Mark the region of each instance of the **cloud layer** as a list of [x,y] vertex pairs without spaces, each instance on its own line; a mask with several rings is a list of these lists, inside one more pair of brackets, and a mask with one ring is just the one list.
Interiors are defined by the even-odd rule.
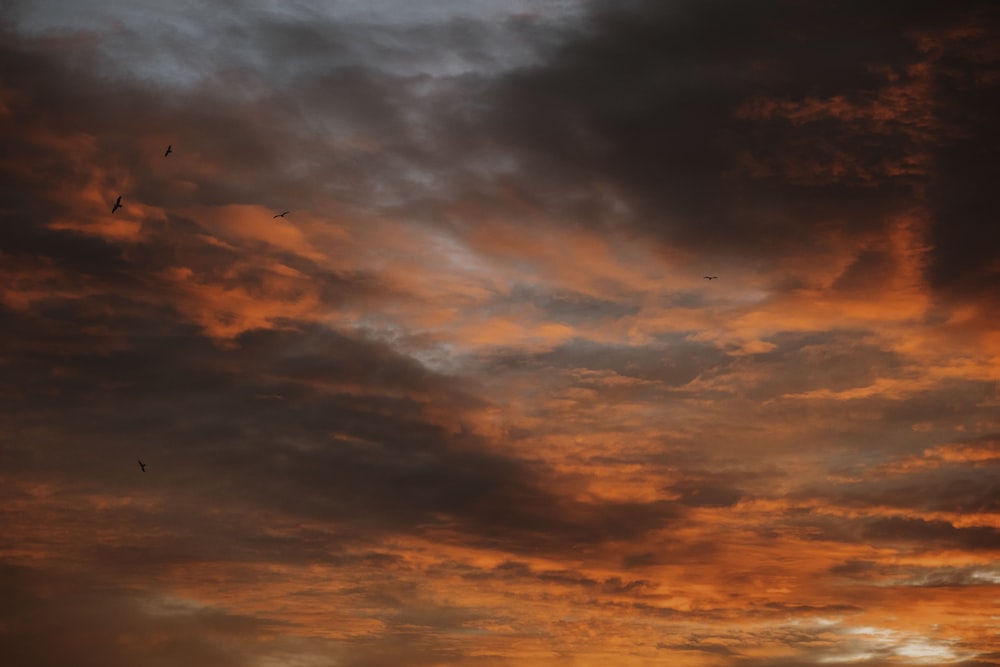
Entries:
[[21,665],[557,665],[1000,665],[996,620],[1000,541],[1000,340],[994,319],[1000,287],[991,187],[998,89],[997,12],[989,3],[759,3],[695,2],[245,3],[214,11],[198,4],[90,3],[85,7],[50,1],[12,6],[0,40],[0,184],[0,652]]

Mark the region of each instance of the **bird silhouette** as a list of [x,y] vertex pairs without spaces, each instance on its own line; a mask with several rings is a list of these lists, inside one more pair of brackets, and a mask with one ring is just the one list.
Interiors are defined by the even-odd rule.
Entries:
[[142,472],[145,472],[146,470],[146,464],[145,464],[140,460],[138,460],[138,463],[140,467]]
[[164,154],[164,158],[171,154],[173,152],[172,149],[172,144],[169,144]]
[[117,210],[122,207],[121,200],[122,202],[122,197],[123,196],[119,195],[113,207],[111,212],[113,213]]
[[291,211],[285,211],[279,214],[275,214],[272,218],[279,218],[279,217],[283,218]]
[[717,276],[704,276],[705,279],[710,280],[716,279],[719,277]]

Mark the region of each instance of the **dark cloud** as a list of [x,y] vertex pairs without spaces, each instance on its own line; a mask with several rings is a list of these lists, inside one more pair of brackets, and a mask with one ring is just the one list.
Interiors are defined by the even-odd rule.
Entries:
[[881,512],[887,507],[909,513],[924,513],[945,512],[969,515],[988,515],[1000,508],[995,480],[996,459],[990,455],[995,436],[987,435],[922,450],[915,456],[894,456],[873,470],[870,463],[856,465],[842,471],[847,479],[834,486],[805,488],[795,495],[799,498],[817,497],[838,507],[857,508]]
[[703,643],[669,643],[661,642],[656,645],[657,649],[672,651],[687,651],[728,656],[734,655],[734,651],[724,645]]
[[670,486],[667,490],[672,493],[681,494],[678,502],[685,506],[696,507],[729,507],[735,505],[743,496],[740,490],[728,484],[720,483],[710,480],[705,480],[690,478]]
[[946,521],[917,519],[897,516],[870,521],[865,527],[863,534],[865,539],[871,540],[875,543],[899,543],[925,546],[933,546],[944,549],[955,548],[966,550],[1000,550],[1000,530],[992,527],[957,527]]
[[603,344],[582,339],[570,341],[543,352],[527,353],[514,350],[503,350],[495,353],[486,360],[489,367],[499,372],[533,369],[612,371],[624,377],[647,380],[656,384],[656,390],[661,391],[667,388],[680,388],[702,373],[721,366],[729,358],[714,346],[685,341],[681,336],[672,336],[657,344],[634,346]]
[[577,326],[607,320],[612,320],[636,314],[640,309],[635,305],[597,298],[568,290],[554,293],[544,293],[528,285],[515,285],[506,299],[513,304],[528,304],[540,310],[551,320]]
[[[165,225],[128,244],[48,227],[49,220],[74,216],[72,198],[24,218],[34,205],[51,206],[47,193],[54,179],[65,192],[90,188],[93,166],[104,170],[97,186],[109,193],[122,191],[115,178],[130,181],[126,204],[166,205],[163,171],[180,160],[226,166],[227,178],[202,179],[194,188],[202,205],[259,202],[262,182],[294,201],[303,191],[292,170],[272,170],[312,141],[293,120],[295,105],[343,109],[345,125],[393,143],[403,110],[393,76],[332,60],[321,67],[322,55],[336,54],[348,32],[327,33],[307,24],[281,24],[265,35],[258,23],[221,34],[221,40],[246,44],[261,36],[260,48],[294,68],[292,88],[230,101],[213,91],[181,90],[165,104],[156,85],[69,68],[52,50],[52,43],[87,55],[92,65],[103,57],[72,36],[9,40],[0,55],[11,87],[20,93],[7,109],[28,130],[3,165],[14,178],[7,207],[15,216],[0,237],[0,250],[16,258],[16,270],[30,274],[43,266],[60,270],[50,283],[93,288],[83,299],[55,292],[26,310],[4,310],[6,344],[25,353],[14,362],[10,394],[25,388],[16,377],[34,378],[20,398],[33,404],[9,414],[21,434],[6,445],[5,456],[27,474],[86,472],[71,483],[76,487],[135,492],[134,483],[118,479],[117,467],[92,469],[91,457],[130,462],[139,455],[168,485],[186,485],[188,503],[212,502],[235,508],[246,502],[266,511],[352,522],[366,530],[413,531],[429,525],[457,526],[484,541],[518,551],[634,537],[676,518],[680,508],[668,502],[587,503],[566,499],[546,489],[546,471],[492,452],[469,433],[454,434],[426,417],[430,408],[460,417],[463,411],[483,403],[463,383],[435,374],[384,344],[341,335],[289,318],[272,321],[282,331],[248,331],[223,349],[195,327],[176,320],[183,288],[162,278],[177,263],[192,268],[204,283],[244,290],[250,298],[265,298],[266,260],[278,260],[306,274],[333,309],[344,299],[376,295],[380,289],[370,277],[334,273],[310,260],[246,242],[205,243],[220,232],[170,213]],[[45,144],[52,135],[81,143],[88,154],[67,163],[63,149]],[[544,306],[583,316],[593,305],[560,295]],[[81,447],[58,457],[30,441],[44,434],[40,442],[77,441]],[[177,146],[167,167],[158,151],[166,140]],[[58,425],[42,423],[53,409],[62,414]],[[149,126],[164,132],[153,147],[150,143]],[[295,92],[289,105],[275,105],[281,94]],[[320,59],[309,65],[300,54],[310,52]],[[240,265],[249,250],[257,264]],[[383,165],[370,163],[377,173],[393,173]],[[381,154],[401,156],[398,145]],[[118,557],[125,561],[136,554],[126,549]],[[199,307],[225,308],[224,301]],[[239,529],[223,531],[235,539]]]
[[865,578],[884,571],[884,568],[874,561],[858,560],[850,560],[834,566],[830,568],[830,572],[834,574],[852,577]]
[[964,300],[973,296],[989,299],[1000,292],[1000,277],[995,264],[996,251],[1000,244],[990,185],[995,179],[996,170],[990,157],[1000,146],[1000,135],[993,118],[1000,105],[1000,55],[995,46],[1000,30],[1000,15],[995,6],[983,4],[970,14],[950,38],[943,38],[937,44],[932,37],[926,47],[939,57],[934,84],[939,100],[936,112],[942,124],[955,130],[934,152],[935,169],[930,191],[932,218],[930,241],[934,248],[929,274],[934,284],[948,289],[953,296]]
[[950,587],[983,586],[995,585],[996,573],[986,572],[981,568],[969,567],[962,568],[956,567],[943,567],[941,568],[907,568],[899,574],[904,576],[897,580],[898,584],[906,586],[935,587]]
[[[987,188],[978,181],[988,173],[990,99],[996,89],[991,79],[996,55],[983,47],[996,25],[984,3],[857,6],[848,12],[832,1],[808,6],[776,1],[738,7],[719,2],[642,3],[598,3],[586,30],[554,50],[544,65],[519,71],[499,82],[497,113],[506,136],[527,155],[524,194],[578,219],[601,223],[602,201],[572,183],[607,183],[634,208],[639,229],[672,246],[686,246],[700,253],[722,253],[754,262],[803,251],[832,229],[862,238],[886,233],[888,218],[911,210],[926,191],[934,203],[932,266],[941,281],[947,273],[989,280],[987,255],[997,242],[985,221]],[[957,47],[966,61],[940,67],[941,79],[926,91],[919,65],[929,58],[917,36],[971,24],[980,26],[976,67],[969,66],[971,46]],[[835,287],[854,290],[875,284],[895,270],[889,257],[874,250],[862,255]],[[815,110],[795,121],[763,108],[803,109],[811,104]],[[574,193],[546,199],[544,192]]]
[[[89,469],[92,456],[129,463],[141,455],[155,475],[172,486],[184,484],[189,502],[212,502],[236,508],[257,505],[261,511],[353,522],[360,531],[413,531],[456,523],[465,533],[513,550],[548,550],[564,544],[632,538],[675,519],[680,513],[672,503],[587,503],[566,499],[546,489],[546,471],[489,451],[471,435],[450,433],[424,416],[427,405],[459,414],[479,401],[385,345],[314,331],[301,334],[282,332],[247,334],[233,350],[221,351],[205,340],[194,336],[181,348],[179,338],[143,340],[141,348],[93,357],[76,356],[71,363],[74,373],[52,379],[48,386],[59,391],[46,408],[63,410],[60,426],[41,426],[29,414],[9,415],[22,431],[5,449],[26,471]],[[51,440],[73,436],[81,445],[79,452],[66,452],[57,463],[27,441],[43,427]],[[122,481],[120,467],[114,464],[82,482],[86,487],[104,482],[120,492],[135,491],[135,483]],[[288,399],[260,404],[260,395],[282,396]],[[365,395],[353,395],[353,386],[365,386]],[[177,409],[186,412],[185,421],[174,421]]]
[[[99,50],[100,42],[84,33],[25,38],[7,29],[1,67],[9,86],[19,93],[6,103],[8,120],[20,126],[22,137],[7,152],[4,163],[31,192],[96,182],[110,202],[121,192],[126,206],[142,203],[162,206],[246,204],[325,211],[335,198],[340,207],[378,208],[377,202],[399,202],[413,186],[406,175],[428,168],[435,154],[418,143],[418,129],[404,117],[419,108],[410,77],[369,67],[363,54],[337,55],[369,33],[326,22],[293,22],[258,17],[255,21],[225,28],[205,40],[214,50],[194,67],[209,79],[194,86],[173,86],[157,78],[132,76]],[[59,146],[36,143],[55,131],[68,149],[75,142],[78,155],[67,161]],[[226,178],[205,177],[205,165],[221,168]],[[167,142],[176,150],[168,164],[160,158]],[[318,190],[311,183],[315,174],[322,173],[327,184]],[[179,179],[178,163],[188,165],[194,172]],[[269,67],[286,67],[293,71],[271,71]],[[12,210],[31,211],[31,203]],[[140,43],[150,36],[132,35]],[[182,50],[174,43],[165,52]],[[28,162],[32,170],[16,170]],[[64,206],[59,215],[73,215]]]
[[574,570],[535,570],[527,563],[519,561],[506,561],[489,570],[468,568],[468,572],[463,574],[463,578],[473,581],[493,579],[499,579],[506,582],[538,582],[594,590],[608,595],[641,596],[650,594],[659,586],[654,582],[643,579],[623,579],[617,576],[608,578],[601,581]]
[[4,622],[0,636],[0,651],[15,664],[29,667],[58,664],[86,667],[92,665],[113,667],[140,664],[156,667],[186,662],[192,664],[212,664],[224,667],[244,665],[251,652],[259,650],[261,637],[281,628],[282,624],[228,613],[217,609],[185,605],[183,601],[117,588],[102,582],[90,582],[49,571],[42,572],[29,568],[5,566],[0,570],[0,618]]
[[988,469],[972,471],[964,467],[958,470],[942,471],[911,475],[899,480],[886,480],[879,484],[859,484],[838,498],[838,502],[851,505],[886,505],[894,507],[936,512],[955,512],[969,514],[988,514],[1000,510],[1000,492],[995,481],[995,472]]
[[[809,333],[784,332],[768,337],[765,341],[776,346],[771,351],[736,359],[729,359],[728,363],[712,366],[702,371],[705,377],[724,377],[732,372],[749,371],[756,382],[747,391],[749,397],[759,400],[770,400],[786,395],[820,390],[839,391],[869,384],[879,377],[892,377],[906,372],[906,364],[901,355],[871,340],[870,332],[854,330],[841,330]],[[767,373],[758,372],[766,367]]]
[[[894,52],[885,40],[840,39],[852,30],[823,20],[795,21],[796,6],[771,2],[742,10],[716,3],[630,3],[622,9],[606,9],[595,14],[590,33],[566,44],[552,56],[545,67],[522,72],[503,83],[512,136],[542,160],[560,162],[560,168],[587,179],[609,178],[643,207],[642,224],[665,241],[695,245],[701,249],[784,247],[802,242],[811,231],[800,223],[804,207],[827,207],[826,216],[848,211],[862,200],[875,201],[870,191],[841,186],[809,188],[808,204],[801,190],[750,186],[739,191],[725,185],[725,172],[735,170],[739,153],[773,145],[774,135],[755,135],[733,115],[753,94],[805,94],[819,85],[829,86],[828,95],[838,89],[836,77],[856,90],[875,90],[879,81],[864,69],[882,54]],[[793,43],[811,42],[794,63],[780,57]],[[808,25],[821,34],[794,35],[791,25]],[[830,19],[862,26],[863,19],[837,14]],[[899,34],[896,45],[906,45]]]

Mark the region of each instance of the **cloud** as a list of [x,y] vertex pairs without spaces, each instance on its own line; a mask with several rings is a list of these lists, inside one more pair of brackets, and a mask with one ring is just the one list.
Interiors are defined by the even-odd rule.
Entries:
[[864,529],[864,537],[878,543],[891,543],[899,541],[938,546],[945,548],[956,548],[972,550],[995,550],[1000,547],[1000,530],[992,527],[981,527],[959,528],[945,521],[930,521],[900,517],[891,517],[873,521]]
[[258,649],[280,628],[279,624],[234,615],[181,600],[165,599],[96,582],[87,583],[67,576],[25,568],[5,566],[2,573],[3,607],[0,611],[4,626],[0,641],[6,656],[24,666],[54,664],[127,666],[138,662],[151,665],[165,665],[181,661],[232,666],[245,664],[251,650],[248,644]]
[[784,2],[473,3],[399,7],[250,1],[223,12],[191,3],[69,6],[23,3],[0,39],[0,218],[0,466],[4,471],[0,557],[8,601],[0,641],[28,662],[160,664],[566,664],[905,664],[989,661],[997,542],[995,473],[997,340],[990,321],[990,233],[968,234],[990,197],[982,193],[995,53],[988,40],[993,11],[980,3],[794,7]]

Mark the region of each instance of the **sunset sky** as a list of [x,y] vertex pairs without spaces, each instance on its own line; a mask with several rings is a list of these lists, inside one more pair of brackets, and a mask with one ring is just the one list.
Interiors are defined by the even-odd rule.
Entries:
[[1000,121],[1000,3],[947,0],[0,0],[0,664],[16,667],[740,667],[1000,665]]

